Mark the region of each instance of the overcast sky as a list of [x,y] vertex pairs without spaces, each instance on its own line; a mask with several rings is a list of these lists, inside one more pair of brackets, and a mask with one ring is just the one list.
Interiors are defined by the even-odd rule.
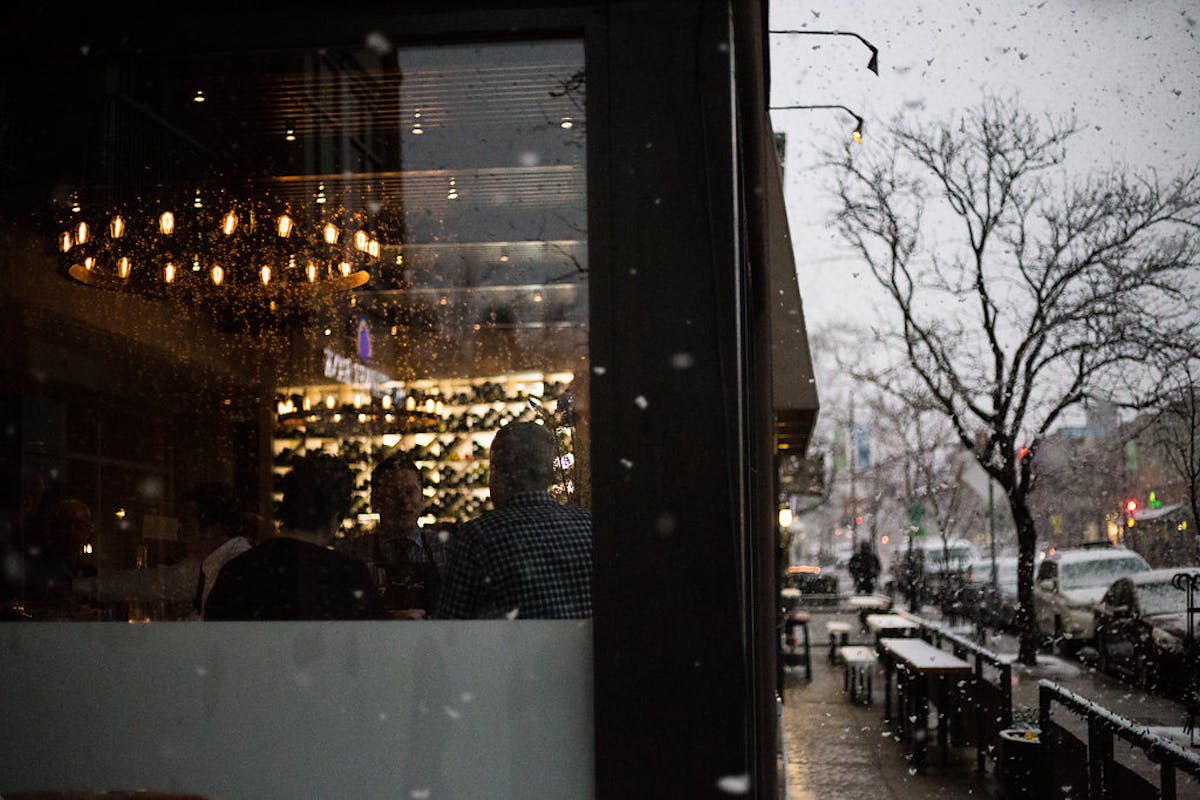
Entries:
[[[772,105],[844,104],[865,118],[864,135],[878,133],[900,111],[940,118],[955,109],[976,104],[984,91],[1017,92],[1029,109],[1074,112],[1084,131],[1072,145],[1071,164],[1079,168],[1114,162],[1166,170],[1200,158],[1200,1],[1187,0],[1046,0],[1030,2],[985,2],[858,0],[774,1],[771,5],[771,30],[855,31],[879,48],[880,77],[867,72],[868,49],[849,36],[771,35]],[[800,285],[810,329],[861,316],[876,293],[867,272],[840,246],[828,224],[827,176],[815,167],[818,146],[850,133],[854,120],[842,111],[773,111],[773,125],[788,137],[785,189]]]

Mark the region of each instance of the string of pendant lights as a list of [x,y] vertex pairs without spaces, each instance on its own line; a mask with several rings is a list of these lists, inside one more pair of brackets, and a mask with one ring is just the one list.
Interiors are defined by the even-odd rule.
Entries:
[[324,186],[318,189],[319,211],[294,212],[289,204],[261,193],[254,200],[219,191],[211,201],[198,189],[189,203],[150,202],[140,206],[89,210],[75,201],[58,235],[57,248],[65,273],[79,282],[95,287],[161,297],[190,295],[208,297],[247,291],[266,296],[289,291],[316,292],[358,288],[370,279],[369,268],[378,263],[383,249],[365,214],[324,204]]

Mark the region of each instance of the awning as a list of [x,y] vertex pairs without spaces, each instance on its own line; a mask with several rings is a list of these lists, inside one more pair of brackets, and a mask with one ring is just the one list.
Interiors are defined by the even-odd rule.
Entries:
[[1139,509],[1132,514],[1133,519],[1137,522],[1147,522],[1165,518],[1180,517],[1184,514],[1182,504],[1171,504],[1155,508]]
[[[778,159],[772,159],[767,178],[767,241],[771,298],[770,324],[772,343],[773,398],[777,453],[803,456],[809,444],[816,420],[819,404],[784,200],[781,170]],[[765,152],[776,154],[776,146],[769,122],[764,126]]]

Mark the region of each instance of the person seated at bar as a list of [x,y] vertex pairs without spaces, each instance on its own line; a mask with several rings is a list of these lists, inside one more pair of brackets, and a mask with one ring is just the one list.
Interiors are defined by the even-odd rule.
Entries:
[[73,584],[74,593],[103,603],[128,603],[151,604],[156,607],[155,618],[178,619],[199,619],[206,587],[210,589],[221,566],[235,556],[250,549],[251,542],[243,535],[233,486],[218,482],[203,482],[194,486],[181,500],[179,510],[179,539],[185,549],[184,557],[173,563],[154,567],[117,570],[102,570],[94,577],[76,579]]
[[283,498],[278,511],[280,532],[223,565],[205,604],[204,620],[317,620],[378,618],[377,595],[365,562],[329,548],[350,507],[354,481],[352,471],[343,460],[326,452],[295,457],[290,471],[282,478]]
[[489,488],[495,509],[461,526],[450,543],[447,566],[435,615],[440,618],[587,618],[591,616],[592,544],[592,518],[585,509],[561,504],[548,490],[555,480],[554,463],[557,453],[553,432],[533,422],[513,422],[497,431],[490,450]]
[[421,619],[432,613],[446,561],[446,532],[419,528],[418,520],[425,505],[422,477],[417,464],[405,453],[394,453],[381,460],[371,473],[371,502],[380,519],[374,530],[359,536],[341,540],[338,549],[365,561],[380,585],[382,605],[391,617],[399,619]]

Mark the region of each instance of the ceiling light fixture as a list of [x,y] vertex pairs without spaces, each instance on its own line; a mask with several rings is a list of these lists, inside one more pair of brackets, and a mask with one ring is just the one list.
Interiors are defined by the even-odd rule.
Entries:
[[156,297],[203,300],[250,292],[274,298],[290,292],[313,293],[357,288],[371,279],[368,270],[378,262],[383,249],[366,213],[325,204],[323,187],[312,207],[293,209],[289,203],[261,193],[252,198],[219,191],[185,195],[183,203],[160,200],[127,204],[118,208],[91,209],[80,203],[62,224],[56,239],[62,270],[72,278],[89,286]]

